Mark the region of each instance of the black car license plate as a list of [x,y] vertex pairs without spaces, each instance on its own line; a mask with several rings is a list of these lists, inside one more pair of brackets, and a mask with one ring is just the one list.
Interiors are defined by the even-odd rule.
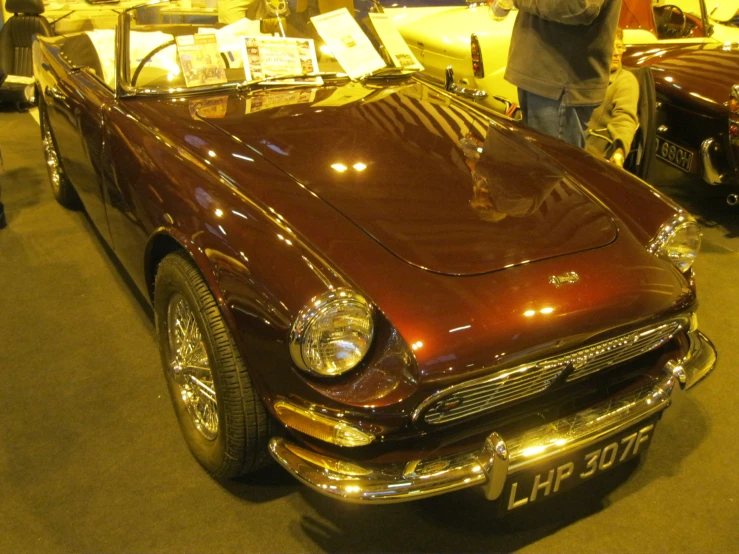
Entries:
[[694,153],[671,142],[657,136],[656,156],[663,161],[680,169],[685,172],[690,173],[692,170]]
[[551,460],[533,469],[520,472],[509,476],[499,501],[499,511],[504,514],[538,502],[572,488],[645,452],[651,440],[656,423],[656,419],[650,419],[622,433],[585,448]]

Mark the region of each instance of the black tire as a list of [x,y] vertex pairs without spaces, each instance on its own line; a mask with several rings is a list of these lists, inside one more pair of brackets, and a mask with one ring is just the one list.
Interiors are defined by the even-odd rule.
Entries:
[[81,205],[80,199],[66,175],[62,166],[56,142],[50,125],[46,107],[40,100],[39,105],[39,114],[42,142],[47,170],[53,194],[58,203],[69,209],[78,209]]
[[[213,476],[220,479],[232,478],[257,470],[271,461],[268,451],[268,442],[273,430],[273,422],[261,401],[251,381],[244,362],[222,317],[215,299],[198,269],[184,252],[176,252],[165,257],[158,268],[155,283],[154,306],[157,333],[165,376],[181,430],[187,444],[197,461]],[[171,341],[177,340],[171,333],[178,331],[171,325],[172,317],[179,323],[191,315],[197,326],[207,359],[202,357],[201,347],[187,351],[193,354],[197,350],[201,352],[196,362],[180,357],[177,364]],[[218,409],[206,409],[213,404],[203,393],[204,387],[192,386],[196,382],[211,383]],[[194,382],[194,374],[201,370],[190,368],[204,365],[205,361],[209,367],[211,382],[202,370]],[[201,396],[197,404],[202,409],[200,415],[193,415],[193,411],[199,411],[193,400],[197,395]],[[212,413],[218,413],[214,431]],[[184,308],[185,303],[190,313],[175,311]],[[178,348],[178,354],[187,349]]]

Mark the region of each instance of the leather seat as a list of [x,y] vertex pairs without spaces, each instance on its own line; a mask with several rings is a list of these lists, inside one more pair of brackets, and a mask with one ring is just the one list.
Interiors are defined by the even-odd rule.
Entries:
[[656,93],[653,75],[649,67],[634,68],[630,67],[624,67],[637,77],[640,91],[637,112],[639,126],[636,133],[628,156],[623,167],[646,182],[649,170],[656,154]]
[[43,0],[7,0],[5,4],[6,11],[14,14],[5,23],[0,32],[0,67],[8,74],[32,77],[33,72],[32,61],[32,44],[34,35],[50,36],[55,35],[47,19],[41,15],[44,11]]

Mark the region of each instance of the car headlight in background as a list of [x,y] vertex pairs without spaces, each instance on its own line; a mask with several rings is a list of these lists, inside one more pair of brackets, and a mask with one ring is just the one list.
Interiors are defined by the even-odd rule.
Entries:
[[35,90],[36,90],[34,85],[27,85],[24,89],[24,97],[26,102],[30,104],[35,103],[36,97]]
[[648,247],[649,251],[655,255],[671,261],[682,273],[690,269],[696,258],[700,248],[701,240],[701,234],[699,226],[691,216],[683,212],[678,214],[663,225]]
[[323,294],[315,298],[300,311],[292,328],[290,338],[290,353],[297,366],[307,372],[321,376],[337,376],[343,374],[357,366],[366,355],[371,345],[374,333],[374,325],[372,309],[368,301],[355,292],[347,289],[337,289]]

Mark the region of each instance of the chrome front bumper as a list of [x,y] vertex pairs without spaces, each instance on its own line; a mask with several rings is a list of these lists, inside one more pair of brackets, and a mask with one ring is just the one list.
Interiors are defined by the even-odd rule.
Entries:
[[273,438],[270,442],[271,455],[298,479],[319,492],[345,501],[367,503],[386,503],[408,501],[440,494],[476,485],[482,485],[487,498],[493,500],[501,495],[508,476],[566,453],[581,449],[616,434],[664,410],[676,402],[683,393],[710,372],[716,364],[717,354],[712,342],[698,330],[688,332],[690,344],[685,358],[666,363],[662,379],[651,387],[619,397],[550,423],[530,430],[519,436],[504,438],[494,432],[488,436],[479,450],[440,457],[431,457],[402,463],[366,464],[343,461],[302,447],[282,438]]

